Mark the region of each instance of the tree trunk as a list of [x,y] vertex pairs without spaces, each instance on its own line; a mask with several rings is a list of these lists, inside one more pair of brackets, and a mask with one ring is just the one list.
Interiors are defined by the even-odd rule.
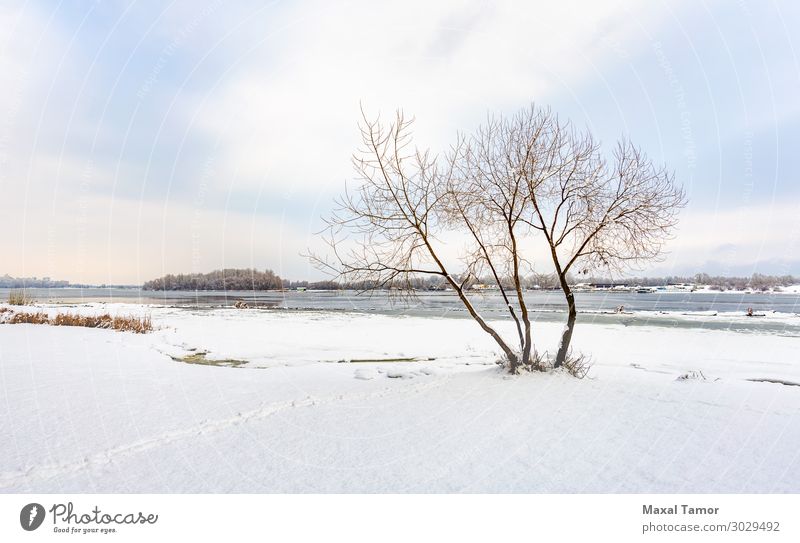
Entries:
[[425,233],[417,225],[417,229],[431,256],[445,278],[457,294],[473,319],[479,324],[481,328],[491,336],[503,351],[509,363],[509,368],[512,374],[518,372],[519,359],[512,349],[508,346],[498,333],[493,328],[487,324],[474,308],[463,290],[450,275],[436,253],[431,246]]
[[520,293],[521,308],[522,316],[525,327],[525,338],[522,356],[523,364],[528,365],[530,364],[530,356],[532,348],[531,325],[527,309],[522,299],[522,295]]
[[[524,300],[524,295],[521,286],[519,267],[518,251],[517,244],[512,225],[510,223],[508,228],[512,244],[513,272],[514,284],[525,328],[525,336],[522,345],[522,359],[521,363],[524,367],[530,365],[530,356],[532,348],[531,325],[526,304]],[[515,371],[514,367],[511,371]]]
[[568,304],[568,317],[567,324],[562,334],[561,340],[554,365],[554,369],[563,365],[567,357],[577,315],[576,307],[574,299],[574,295],[564,279],[562,285]]
[[509,368],[512,373],[516,373],[519,365],[519,359],[515,353],[492,327],[487,324],[474,308],[469,300],[459,285],[448,275],[444,276],[454,289],[471,316],[480,326],[483,330],[489,334],[501,348],[509,362]]

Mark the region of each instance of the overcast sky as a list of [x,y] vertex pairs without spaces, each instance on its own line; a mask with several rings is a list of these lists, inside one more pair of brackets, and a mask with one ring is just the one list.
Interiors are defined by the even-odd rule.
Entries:
[[417,118],[416,137],[418,145],[443,150],[458,130],[470,131],[491,112],[510,113],[535,101],[592,130],[608,147],[625,135],[675,171],[690,200],[666,259],[639,273],[800,273],[800,5],[796,2],[590,2],[330,1],[308,2],[137,1],[9,1],[0,4],[0,274],[62,278],[76,282],[137,284],[164,273],[208,271],[224,267],[270,268],[286,278],[319,278],[299,253],[318,244],[314,231],[351,174],[349,158],[357,144],[359,101],[372,113],[390,113],[399,106]]

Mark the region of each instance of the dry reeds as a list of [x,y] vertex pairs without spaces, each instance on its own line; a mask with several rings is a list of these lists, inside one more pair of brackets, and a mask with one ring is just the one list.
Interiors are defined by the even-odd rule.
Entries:
[[48,315],[42,312],[33,313],[22,312],[18,313],[14,313],[6,322],[10,324],[21,324],[25,323],[30,324],[49,324],[49,319]]
[[113,317],[107,313],[99,315],[83,315],[63,313],[50,317],[44,312],[31,313],[19,312],[12,315],[6,322],[10,324],[47,324],[55,326],[72,326],[111,329],[121,331],[128,331],[136,333],[146,333],[154,330],[150,316],[139,317],[133,316],[117,316]]
[[30,305],[33,303],[33,298],[28,295],[24,290],[10,290],[8,297],[8,304],[17,306]]

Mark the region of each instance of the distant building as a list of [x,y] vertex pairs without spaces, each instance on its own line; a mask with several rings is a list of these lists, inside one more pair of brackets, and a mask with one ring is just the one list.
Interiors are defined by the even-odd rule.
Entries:
[[49,277],[40,278],[36,277],[18,278],[5,274],[0,279],[0,288],[60,288],[67,287],[71,284],[67,281],[53,280]]
[[499,290],[499,287],[495,285],[489,285],[481,283],[477,283],[473,285],[472,285],[471,289],[474,290],[484,291],[491,290]]

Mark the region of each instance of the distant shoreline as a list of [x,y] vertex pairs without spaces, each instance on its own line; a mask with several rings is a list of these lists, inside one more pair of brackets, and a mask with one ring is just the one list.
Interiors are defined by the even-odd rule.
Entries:
[[[260,289],[146,289],[141,286],[131,285],[71,285],[56,287],[14,287],[0,286],[0,293],[5,293],[16,290],[33,291],[52,291],[104,290],[108,291],[119,290],[133,290],[145,293],[204,293],[208,294],[239,293],[334,292],[361,292],[365,289],[348,287],[336,288],[306,288]],[[732,294],[745,295],[752,294],[775,295],[800,295],[800,285],[763,290],[745,289],[740,290],[732,289],[716,289],[712,286],[706,285],[698,285],[694,290],[682,289],[668,289],[648,291],[647,294],[667,295],[696,293],[701,294]],[[578,285],[573,285],[577,293],[635,293],[638,287],[633,285],[622,288],[582,288]],[[421,288],[411,290],[420,293],[446,293],[453,291],[449,289]],[[469,292],[476,295],[499,293],[499,289],[487,288],[471,289]],[[523,292],[541,292],[560,291],[559,287],[549,287],[545,288],[523,288]],[[371,290],[369,292],[391,294],[395,290],[383,288]]]
[[[323,280],[287,280],[268,270],[243,269],[231,268],[207,273],[169,274],[137,285],[129,284],[75,284],[62,280],[53,280],[48,277],[16,278],[8,275],[0,276],[0,289],[43,289],[47,290],[70,289],[140,290],[146,292],[259,292],[372,290],[370,283]],[[728,276],[712,276],[703,272],[690,276],[630,277],[612,279],[598,276],[568,278],[570,286],[576,291],[591,291],[636,290],[662,293],[694,291],[749,293],[755,292],[800,294],[800,278],[789,274],[774,276],[755,273],[748,277]],[[524,291],[549,290],[560,290],[560,285],[551,274],[534,274],[522,278],[522,287]],[[412,278],[410,291],[447,291],[449,286],[440,276]],[[498,290],[497,282],[484,278],[474,278],[466,289],[472,292]],[[501,277],[502,283],[507,290],[514,289]],[[388,289],[382,288],[374,290],[383,291]]]

